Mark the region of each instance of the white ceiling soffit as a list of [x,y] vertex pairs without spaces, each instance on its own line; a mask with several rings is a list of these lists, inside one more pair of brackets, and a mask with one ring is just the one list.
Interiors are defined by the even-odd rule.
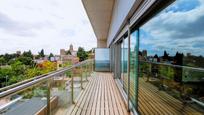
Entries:
[[92,26],[96,36],[98,40],[106,40],[108,35],[109,29],[109,28],[111,21],[112,12],[114,4],[114,0],[82,0],[82,2],[86,11]]

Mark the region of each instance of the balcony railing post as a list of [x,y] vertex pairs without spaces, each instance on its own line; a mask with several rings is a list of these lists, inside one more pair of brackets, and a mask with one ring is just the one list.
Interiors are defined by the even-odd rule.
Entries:
[[74,104],[74,78],[72,74],[72,71],[71,74],[71,94],[72,104]]
[[86,75],[85,73],[86,77],[86,81],[88,81],[87,76],[88,76],[87,73],[88,72],[87,69],[87,63],[85,63],[85,69],[86,73],[85,71]]
[[91,72],[93,72],[93,61],[91,61]]
[[50,78],[47,83],[47,91],[48,89],[47,94],[47,115],[50,115],[51,111],[50,113],[51,110],[50,101],[50,91],[51,89]]
[[83,69],[81,65],[80,67],[81,78],[80,83],[81,81],[81,89],[83,89]]

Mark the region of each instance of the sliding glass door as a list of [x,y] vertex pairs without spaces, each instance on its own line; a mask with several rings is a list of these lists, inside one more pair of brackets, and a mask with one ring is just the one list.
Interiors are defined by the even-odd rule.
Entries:
[[130,41],[130,74],[129,72],[130,80],[130,99],[132,103],[135,108],[136,109],[137,109],[137,105],[138,89],[138,57],[139,41],[139,34],[138,30],[135,30],[132,34],[131,32]]

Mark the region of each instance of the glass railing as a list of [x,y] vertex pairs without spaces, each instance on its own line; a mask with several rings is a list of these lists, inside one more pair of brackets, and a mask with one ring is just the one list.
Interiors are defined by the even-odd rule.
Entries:
[[102,71],[100,72],[110,71],[110,53],[109,48],[96,48],[95,51],[95,71]]
[[[187,113],[192,112],[196,114],[204,112],[204,84],[203,86],[204,80],[204,69],[200,68],[185,66],[176,65],[168,63],[150,62],[144,61],[140,61],[139,64],[140,69],[139,86],[139,106],[143,105],[140,103],[145,102],[145,97],[148,101],[150,107],[151,104],[155,105],[154,108],[154,112],[157,105],[159,110],[160,109],[159,104],[166,106],[167,110],[171,111],[172,108],[179,111],[184,114]],[[159,102],[163,102],[162,104]],[[157,103],[156,105],[153,103]]]
[[64,68],[60,70],[36,77],[4,88],[0,89],[0,114],[7,115],[33,115],[31,114],[40,115],[59,115],[67,114],[68,111],[72,104],[74,104],[76,100],[79,96],[81,91],[85,88],[92,75],[94,62],[93,60],[87,60],[80,63],[76,64],[71,67],[67,68]]

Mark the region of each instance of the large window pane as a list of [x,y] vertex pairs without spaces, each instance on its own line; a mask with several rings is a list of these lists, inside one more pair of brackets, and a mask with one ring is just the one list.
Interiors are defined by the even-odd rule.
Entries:
[[138,36],[138,32],[137,30],[131,34],[130,43],[130,97],[131,101],[136,109],[137,103],[137,86],[138,80],[137,82],[138,72],[138,38],[139,40]]
[[123,42],[123,77],[124,89],[127,94],[128,88],[128,72],[127,74],[128,70],[128,38],[125,38]]
[[123,84],[124,76],[123,78],[124,68],[124,45],[125,44],[121,43],[121,65],[120,63],[121,69],[121,78],[120,79]]
[[[150,92],[156,89],[161,92],[163,92],[166,96],[153,93],[148,93],[149,97],[146,95],[146,98],[151,98],[149,99],[154,100],[154,95],[161,96],[161,99],[171,101],[166,97],[170,96],[174,100],[174,103],[166,104],[162,106],[170,106],[174,109],[179,108],[179,114],[183,106],[185,105],[189,106],[192,111],[196,114],[204,111],[200,108],[204,102],[204,61],[204,8],[204,0],[177,0],[177,1],[160,13],[155,17],[149,21],[140,28],[140,46],[139,50],[140,66],[140,85],[139,85],[141,93],[140,99],[141,103],[143,98],[142,96],[146,93],[145,90]],[[183,105],[175,104],[176,100],[185,104]],[[182,110],[184,114],[188,110]],[[160,108],[158,104],[155,108]],[[161,101],[157,99],[156,102]]]

